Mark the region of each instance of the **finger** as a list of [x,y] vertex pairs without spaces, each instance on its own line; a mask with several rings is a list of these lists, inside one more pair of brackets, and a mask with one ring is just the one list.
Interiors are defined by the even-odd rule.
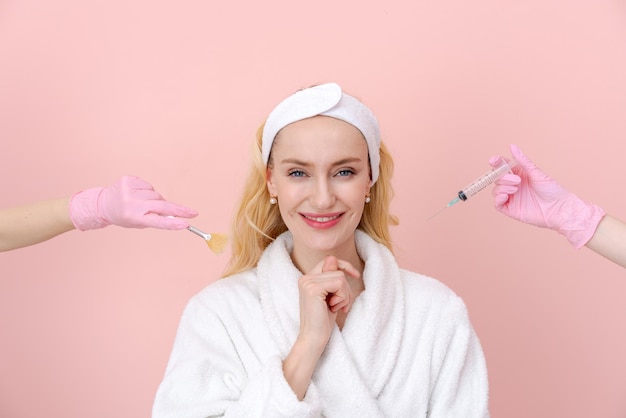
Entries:
[[168,201],[160,200],[152,201],[146,202],[146,206],[147,212],[157,214],[163,216],[171,216],[187,218],[192,218],[198,215],[198,212],[190,208],[183,206]]
[[334,308],[335,311],[341,307],[345,306],[346,302],[346,298],[338,295],[339,294],[332,293],[334,294],[329,294],[327,301],[329,307]]
[[504,157],[497,155],[499,156],[492,156],[489,160],[489,164],[493,167],[498,167],[503,164],[506,160],[505,161]]
[[126,175],[119,180],[120,184],[123,188],[130,189],[137,189],[154,190],[154,188],[151,184],[144,180],[138,177],[130,175]]
[[510,146],[511,152],[516,161],[527,171],[531,171],[536,167],[534,163],[523,153],[517,145],[511,144]]
[[312,275],[316,275],[322,273],[322,271],[324,264],[326,261],[326,259],[324,258],[313,267],[310,272],[306,273]]
[[521,182],[521,177],[515,174],[507,173],[495,182],[496,185],[503,185],[516,186],[520,184]]
[[324,260],[323,266],[322,268],[322,272],[331,271],[335,271],[339,269],[338,263],[338,259],[336,257],[332,256],[327,256]]
[[[339,310],[343,310],[344,312],[348,312],[350,308],[351,303],[349,299],[334,300],[338,298],[335,298],[334,295],[328,303],[329,308],[331,312],[335,313],[339,311]],[[335,301],[333,302],[330,301]]]
[[494,205],[496,208],[500,208],[506,204],[508,202],[510,195],[506,194],[499,194],[494,197]]
[[327,299],[327,303],[332,312],[336,312],[342,309],[349,309],[352,302],[352,295],[349,287],[346,287],[345,290],[338,292],[329,294],[329,296]]
[[499,209],[501,209],[510,202],[511,196],[518,192],[519,188],[514,185],[498,185],[500,186],[495,186],[492,193],[494,197],[494,206]]
[[495,185],[493,189],[492,194],[495,198],[495,196],[504,194],[509,195],[515,194],[518,190],[519,189],[517,185]]
[[338,259],[338,269],[355,278],[361,277],[360,276],[360,272],[350,263],[346,261]]
[[190,225],[182,219],[173,217],[167,217],[159,215],[155,213],[148,213],[141,218],[141,224],[145,227],[150,227],[159,229],[174,230],[180,230],[185,229]]
[[133,189],[127,192],[130,197],[134,200],[157,201],[165,201],[162,195],[154,190],[142,189]]

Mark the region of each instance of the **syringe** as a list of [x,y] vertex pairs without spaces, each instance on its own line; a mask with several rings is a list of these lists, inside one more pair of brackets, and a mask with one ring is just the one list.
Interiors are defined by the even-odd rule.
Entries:
[[442,209],[429,218],[426,220],[428,220],[435,216],[444,210],[460,201],[465,201],[479,192],[500,178],[508,172],[512,172],[512,168],[519,164],[514,160],[507,161],[509,162],[504,161],[498,166],[478,178],[458,192],[457,196],[452,200]]

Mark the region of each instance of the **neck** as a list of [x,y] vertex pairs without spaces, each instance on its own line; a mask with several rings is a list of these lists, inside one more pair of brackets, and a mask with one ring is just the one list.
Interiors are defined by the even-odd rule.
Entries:
[[309,249],[303,249],[294,242],[294,247],[291,254],[291,257],[294,264],[302,273],[307,274],[321,261],[327,256],[331,255],[336,257],[341,260],[349,262],[354,267],[362,274],[364,269],[364,263],[359,256],[356,249],[356,245],[354,239],[341,248],[336,248],[331,251],[312,251]]

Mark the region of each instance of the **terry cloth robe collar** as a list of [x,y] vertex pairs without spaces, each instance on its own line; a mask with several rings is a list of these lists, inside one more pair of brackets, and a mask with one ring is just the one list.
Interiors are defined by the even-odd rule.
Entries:
[[[363,416],[374,417],[381,416],[376,400],[387,383],[398,355],[404,326],[404,297],[399,268],[393,256],[386,247],[377,243],[364,232],[356,230],[355,239],[358,254],[365,263],[363,276],[365,289],[354,302],[341,332],[336,325],[313,375],[309,390],[318,393],[323,402],[325,416],[354,416],[356,410],[364,410]],[[290,257],[293,246],[291,232],[284,232],[266,249],[257,266],[260,296],[264,317],[279,348],[282,358],[286,358],[296,339],[299,331],[299,306],[298,279],[303,275],[294,265]]]

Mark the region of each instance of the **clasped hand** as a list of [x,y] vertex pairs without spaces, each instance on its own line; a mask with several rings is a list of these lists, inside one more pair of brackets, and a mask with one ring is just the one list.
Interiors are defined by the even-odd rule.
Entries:
[[355,298],[347,276],[354,278],[360,278],[360,273],[350,263],[332,256],[328,256],[318,264],[310,272],[299,279],[300,327],[300,338],[304,338],[321,352],[327,344],[340,312],[347,314]]

